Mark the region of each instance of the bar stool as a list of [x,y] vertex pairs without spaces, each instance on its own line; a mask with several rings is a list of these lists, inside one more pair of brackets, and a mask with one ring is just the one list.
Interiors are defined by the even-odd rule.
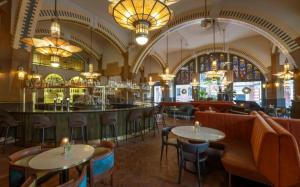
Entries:
[[[54,143],[56,147],[56,125],[52,122],[50,121],[49,117],[48,117],[44,115],[34,115],[32,118],[32,125],[33,127],[32,132],[32,136],[31,141],[32,143],[36,134],[36,132],[37,130],[40,137],[40,141],[42,145],[43,144],[45,143],[45,140],[54,142]],[[53,130],[52,134],[52,138],[45,139],[45,133],[47,129],[49,131],[50,129]]]
[[[13,130],[13,134],[10,135],[14,138],[15,144],[17,139],[22,140],[24,140],[25,136],[25,131],[24,126],[20,121],[16,121],[13,116],[8,113],[9,112],[1,111],[0,114],[0,123],[1,131],[0,133],[1,137],[4,137],[3,146],[3,151],[5,151],[5,147],[7,143],[7,140],[11,130]],[[18,136],[18,129],[21,128],[21,136]]]
[[158,109],[155,107],[151,109],[149,113],[149,123],[150,123],[152,119],[153,122],[152,129],[154,133],[155,136],[156,132],[155,132],[157,129],[159,135],[159,129],[157,121],[158,121],[157,119],[158,115],[157,117]]
[[[81,129],[81,135],[82,143],[87,143],[88,141],[87,121],[87,119],[85,115],[76,113],[78,114],[72,114],[69,116],[69,120],[68,124],[70,132],[70,139],[72,142],[74,134],[74,129]],[[76,139],[77,138],[73,139],[76,140]]]
[[148,125],[148,130],[150,130],[151,126],[151,115],[150,117],[152,108],[146,108],[146,110],[145,108],[143,112],[144,118],[144,132],[145,134],[147,123]]
[[130,133],[132,135],[133,132],[136,137],[139,130],[139,135],[137,136],[141,136],[142,142],[144,139],[142,124],[143,116],[143,111],[141,110],[131,110],[128,115],[126,121],[126,142],[127,140],[128,133]]
[[107,129],[108,127],[111,131],[111,134],[114,139],[116,143],[117,146],[118,144],[118,136],[117,121],[118,117],[117,112],[109,112],[105,113],[100,116],[101,127],[100,134],[100,138],[102,142],[103,136],[103,132],[106,139],[107,139]]

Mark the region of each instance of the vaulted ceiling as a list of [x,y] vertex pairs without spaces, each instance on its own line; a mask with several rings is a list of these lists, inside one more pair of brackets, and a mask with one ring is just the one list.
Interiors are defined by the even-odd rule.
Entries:
[[[235,48],[246,52],[258,59],[264,69],[270,65],[270,55],[273,45],[277,44],[265,37],[262,33],[255,29],[255,27],[263,28],[265,33],[272,35],[281,42],[291,43],[300,36],[300,0],[207,0],[209,15],[210,18],[220,18],[222,11],[232,11],[227,17],[238,20],[242,20],[249,17],[249,24],[242,25],[234,22],[219,20],[216,32],[216,42],[219,46],[223,44],[222,29],[226,29],[226,42],[230,48]],[[127,51],[132,52],[129,62],[132,66],[143,49],[134,45],[132,32],[129,31],[119,26],[108,12],[108,6],[109,4],[107,0],[58,0],[58,8],[60,16],[62,20],[62,31],[66,32],[66,36],[74,35],[81,39],[83,43],[90,44],[90,27],[94,27],[95,31],[94,44],[94,51],[100,55],[107,52],[109,50],[104,51],[109,44],[117,48],[116,53],[121,58],[120,54]],[[200,21],[186,24],[175,31],[169,30],[169,51],[171,57],[169,62],[171,67],[176,65],[180,59],[180,41],[183,40],[183,49],[185,57],[193,54],[198,50],[212,45],[212,29],[204,30],[200,28]],[[35,29],[33,33],[28,32],[29,35],[34,35],[36,30],[40,28],[45,28],[49,26],[49,21],[52,16],[51,12],[54,8],[54,0],[37,0],[36,11],[38,11],[34,19],[37,23],[33,25]],[[182,0],[177,3],[170,6],[175,15],[174,20],[182,16],[192,12],[203,11],[204,7],[204,0]],[[157,57],[166,63],[166,35],[158,39],[154,45],[150,47],[148,52],[155,53]],[[15,3],[14,10],[17,10],[18,5],[27,1],[29,4],[30,0],[11,0]],[[12,17],[15,18],[21,13],[16,11]],[[172,29],[172,25],[169,25],[161,30]],[[107,61],[118,60],[118,58],[114,58]],[[26,11],[22,16],[27,16]],[[252,24],[254,28],[248,28]],[[111,51],[108,55],[114,55]],[[66,20],[68,16],[70,19]],[[287,50],[294,50],[290,48]]]

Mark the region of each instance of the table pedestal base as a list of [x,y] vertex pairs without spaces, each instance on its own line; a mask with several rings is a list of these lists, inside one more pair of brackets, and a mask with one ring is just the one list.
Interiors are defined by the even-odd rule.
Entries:
[[60,171],[59,178],[59,183],[62,184],[63,184],[69,181],[69,170],[67,169]]

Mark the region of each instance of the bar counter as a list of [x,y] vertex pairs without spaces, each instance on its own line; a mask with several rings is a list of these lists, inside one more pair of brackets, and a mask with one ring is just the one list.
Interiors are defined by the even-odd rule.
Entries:
[[[100,138],[101,127],[100,116],[106,113],[111,112],[117,112],[118,118],[117,124],[118,138],[120,139],[124,139],[126,134],[126,120],[129,113],[137,110],[141,110],[145,113],[157,105],[149,104],[145,104],[140,106],[125,107],[119,108],[109,108],[105,107],[91,108],[87,107],[72,109],[74,107],[70,107],[70,110],[55,110],[33,109],[27,106],[26,109],[18,109],[10,110],[9,113],[14,116],[17,120],[22,122],[25,126],[25,141],[30,143],[32,135],[32,127],[31,123],[32,119],[32,116],[40,114],[47,116],[51,119],[50,120],[56,124],[56,141],[58,142],[64,137],[69,137],[69,131],[68,124],[69,116],[74,113],[81,113],[86,115],[88,124],[87,126],[88,132],[88,140],[96,140]],[[143,117],[142,124],[148,126],[148,120]],[[81,129],[75,129],[75,136],[80,136],[79,131]],[[46,132],[45,138],[49,137],[49,134],[53,134],[50,131]],[[108,132],[108,137],[110,137],[112,133]],[[35,141],[39,138],[35,137]]]

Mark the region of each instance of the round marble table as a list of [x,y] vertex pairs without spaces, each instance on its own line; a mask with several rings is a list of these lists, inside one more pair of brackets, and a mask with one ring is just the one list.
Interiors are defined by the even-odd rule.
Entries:
[[66,154],[62,153],[64,152],[64,148],[62,147],[55,148],[41,153],[33,157],[29,162],[29,167],[36,170],[58,171],[61,171],[60,179],[60,183],[64,183],[68,181],[68,169],[81,164],[87,161],[92,157],[95,150],[93,146],[88,145],[78,144],[76,145],[72,145],[71,148],[70,152]]
[[177,126],[179,127],[174,127],[171,131],[173,134],[181,138],[197,141],[214,142],[221,140],[225,138],[225,134],[221,131],[215,129],[204,127],[199,127],[199,131],[195,133],[194,126]]

